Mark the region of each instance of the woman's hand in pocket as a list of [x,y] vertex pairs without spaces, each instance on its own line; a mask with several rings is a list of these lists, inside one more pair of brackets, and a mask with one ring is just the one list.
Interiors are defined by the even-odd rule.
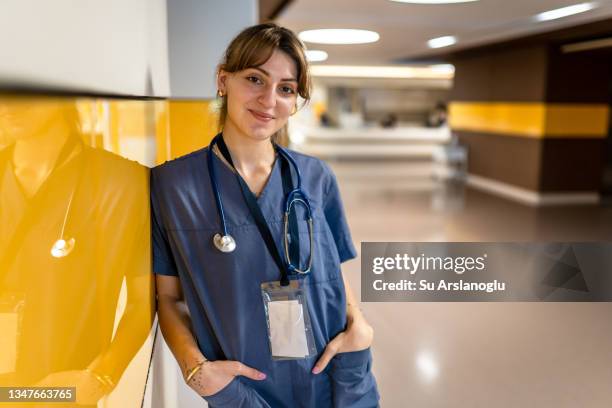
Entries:
[[349,320],[346,329],[329,342],[320,358],[315,365],[312,371],[315,375],[321,373],[336,354],[364,350],[371,346],[373,339],[373,329],[363,317]]
[[[187,383],[190,387],[200,395],[204,397],[210,396],[216,394],[224,388],[237,376],[243,376],[255,380],[262,380],[266,378],[265,374],[260,372],[237,361],[206,361],[198,371],[191,377]],[[187,379],[187,375],[185,375],[185,380]]]

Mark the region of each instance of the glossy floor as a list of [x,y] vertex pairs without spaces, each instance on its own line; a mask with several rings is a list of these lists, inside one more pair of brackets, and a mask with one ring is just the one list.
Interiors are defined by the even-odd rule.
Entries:
[[[612,406],[612,303],[364,303],[361,308],[375,329],[374,369],[382,396],[381,405],[385,407],[438,407],[477,408],[484,407],[608,408]],[[363,241],[557,241],[612,240],[612,208],[591,206],[539,209],[531,208],[453,184],[433,182],[427,178],[393,179],[393,173],[382,174],[377,164],[354,163],[333,165],[338,175],[355,243]],[[354,292],[360,292],[360,260],[352,260],[344,267]],[[378,176],[370,179],[362,177],[364,166],[376,167]],[[352,176],[351,167],[360,168],[359,176]]]

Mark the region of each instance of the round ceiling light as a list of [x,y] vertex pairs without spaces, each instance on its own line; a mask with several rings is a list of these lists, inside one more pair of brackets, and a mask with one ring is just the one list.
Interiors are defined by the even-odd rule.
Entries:
[[357,44],[372,43],[378,41],[380,36],[377,32],[357,29],[317,29],[313,30],[302,31],[299,35],[299,37],[302,41],[310,43],[327,44]]

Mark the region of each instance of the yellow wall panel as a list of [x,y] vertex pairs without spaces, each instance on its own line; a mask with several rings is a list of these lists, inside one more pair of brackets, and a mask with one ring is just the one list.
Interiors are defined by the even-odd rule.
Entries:
[[[0,150],[0,261],[0,387],[76,387],[77,403],[92,406],[99,403],[108,408],[140,406],[150,359],[154,302],[150,257],[148,168],[130,159],[146,160],[154,135],[150,133],[155,118],[149,114],[148,102],[137,101],[117,103],[107,100],[13,96],[2,96],[0,100],[0,132],[3,144]],[[41,403],[19,404],[25,406],[42,406]],[[116,153],[139,156],[126,158]],[[13,402],[0,406],[16,406]]]
[[61,98],[7,95],[0,97],[0,246],[3,250],[0,257],[0,386],[54,386],[77,387],[77,402],[91,406],[118,407],[140,406],[151,356],[154,301],[150,256],[150,244],[148,167],[206,146],[218,130],[214,101],[150,101],[83,98]]
[[195,101],[182,101],[170,100],[168,103],[168,135],[170,139],[169,144],[169,156],[165,158],[167,160],[181,156],[206,146],[212,139],[217,131],[217,115],[214,109],[214,102],[205,100]]

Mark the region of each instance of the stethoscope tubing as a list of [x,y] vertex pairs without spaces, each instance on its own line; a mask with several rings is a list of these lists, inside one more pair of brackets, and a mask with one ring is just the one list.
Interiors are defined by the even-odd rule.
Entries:
[[[285,199],[284,228],[284,244],[285,254],[289,269],[300,274],[307,274],[310,270],[312,265],[313,255],[314,234],[312,213],[310,203],[306,195],[301,188],[301,173],[297,164],[288,152],[280,146],[276,145],[277,151],[288,161],[295,171],[297,180],[297,187],[290,192]],[[288,219],[291,208],[296,202],[300,202],[305,208],[307,212],[309,233],[310,253],[307,268],[303,270],[293,265],[290,260],[289,250],[289,246],[287,238],[288,234]],[[229,237],[221,195],[220,187],[217,181],[215,167],[213,162],[214,158],[213,149],[217,141],[221,134],[218,134],[211,142],[208,148],[207,157],[207,162],[211,184],[221,224],[223,235]]]
[[220,190],[217,181],[216,174],[213,161],[213,142],[215,142],[214,138],[208,149],[208,156],[207,160],[208,168],[210,176],[211,184],[213,191],[213,195],[215,198],[216,204],[221,222],[223,236],[227,236],[228,234],[226,226],[225,217],[222,201],[220,195]]

